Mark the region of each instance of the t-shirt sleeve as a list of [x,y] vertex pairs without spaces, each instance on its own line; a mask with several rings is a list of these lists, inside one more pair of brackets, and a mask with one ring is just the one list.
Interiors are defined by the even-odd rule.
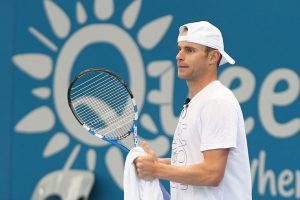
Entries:
[[200,116],[200,127],[199,127],[201,135],[201,144],[200,151],[204,151],[208,150],[217,149],[236,148],[237,144],[238,115],[237,111],[234,106],[225,100],[221,99],[214,99],[210,101],[202,108]]

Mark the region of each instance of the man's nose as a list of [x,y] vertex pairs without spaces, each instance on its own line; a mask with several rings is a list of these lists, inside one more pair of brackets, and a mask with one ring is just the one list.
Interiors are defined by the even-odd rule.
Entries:
[[176,60],[183,60],[184,58],[182,51],[181,50],[179,51],[178,52],[176,56]]

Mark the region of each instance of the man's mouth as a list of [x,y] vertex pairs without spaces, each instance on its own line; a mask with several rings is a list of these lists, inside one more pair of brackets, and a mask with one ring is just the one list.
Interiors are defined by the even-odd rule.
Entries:
[[179,63],[178,65],[177,63],[178,68],[188,68],[188,65],[187,65],[183,63]]

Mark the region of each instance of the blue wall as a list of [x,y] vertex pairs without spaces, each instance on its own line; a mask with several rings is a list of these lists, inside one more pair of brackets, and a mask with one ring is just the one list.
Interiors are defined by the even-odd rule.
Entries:
[[[75,74],[85,69],[93,67],[105,67],[117,72],[127,80],[137,98],[140,109],[140,122],[139,133],[143,139],[148,140],[159,156],[169,156],[173,130],[183,102],[187,94],[185,83],[176,79],[176,59],[178,26],[189,21],[207,20],[219,27],[223,33],[226,51],[235,58],[236,64],[222,67],[219,74],[221,81],[233,90],[241,104],[246,122],[247,134],[253,182],[253,199],[300,199],[300,153],[299,149],[300,135],[299,61],[300,29],[300,1],[237,1],[197,1],[187,0],[161,1],[157,0],[147,1],[112,1],[111,6],[103,4],[104,0],[80,1],[0,0],[0,66],[1,94],[0,103],[0,199],[30,199],[39,181],[52,172],[66,170],[92,171],[96,179],[90,197],[94,199],[122,199],[122,172],[125,155],[117,149],[84,133],[72,118],[66,105],[66,86]],[[169,183],[163,182],[167,188]]]

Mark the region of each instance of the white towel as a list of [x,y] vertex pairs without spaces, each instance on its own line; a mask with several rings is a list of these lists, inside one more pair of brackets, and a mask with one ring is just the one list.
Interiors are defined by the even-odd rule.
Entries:
[[139,178],[136,172],[135,166],[133,162],[138,156],[146,155],[145,151],[140,147],[136,147],[131,150],[130,151],[126,158],[124,173],[124,178],[123,182],[124,186],[124,200],[163,200],[163,194],[160,187],[158,178],[151,181],[147,181]]

